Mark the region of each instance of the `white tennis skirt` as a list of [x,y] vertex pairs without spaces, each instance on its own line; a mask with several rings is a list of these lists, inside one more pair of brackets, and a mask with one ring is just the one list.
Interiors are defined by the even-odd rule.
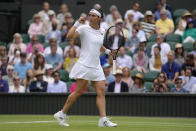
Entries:
[[88,67],[78,62],[77,62],[72,69],[69,75],[70,78],[73,79],[81,79],[93,81],[98,81],[105,80],[105,76],[102,68],[100,64],[98,67],[99,68]]

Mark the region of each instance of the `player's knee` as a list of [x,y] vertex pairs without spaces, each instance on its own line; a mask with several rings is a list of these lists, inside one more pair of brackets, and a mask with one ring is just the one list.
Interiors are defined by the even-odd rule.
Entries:
[[76,90],[75,93],[77,96],[81,96],[83,94],[83,90]]
[[105,88],[99,88],[97,91],[97,95],[100,96],[105,96]]

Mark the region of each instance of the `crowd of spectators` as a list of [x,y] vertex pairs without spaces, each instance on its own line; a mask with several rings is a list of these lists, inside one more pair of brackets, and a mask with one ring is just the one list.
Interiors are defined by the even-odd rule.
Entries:
[[[100,59],[106,79],[106,83],[105,88],[107,92],[119,93],[124,92],[136,93],[155,92],[191,93],[196,93],[196,9],[191,13],[186,9],[180,16],[176,17],[171,5],[167,4],[167,0],[158,0],[154,9],[145,11],[144,13],[140,12],[140,3],[136,2],[123,15],[118,9],[117,5],[111,5],[109,9],[109,14],[104,13],[104,17],[100,25],[106,32],[109,26],[115,25],[119,26],[123,31],[124,37],[115,34],[109,38],[112,43],[121,43],[125,40],[117,58],[117,69],[116,74],[112,74],[113,63],[111,57],[105,54],[101,54]],[[69,30],[75,22],[71,12],[66,4],[62,4],[58,13],[50,8],[50,2],[44,2],[42,10],[34,14],[32,18],[33,22],[29,25],[26,37],[20,33],[14,33],[12,42],[8,44],[7,48],[4,46],[0,46],[0,92],[20,93],[39,92],[59,93],[68,92],[73,92],[75,89],[75,82],[67,77],[72,68],[77,61],[80,55],[80,39],[67,39],[67,34]],[[85,17],[85,24],[89,24],[87,14],[83,12],[80,16]],[[90,81],[88,86],[83,92],[92,91]],[[101,9],[101,4],[96,4],[91,8]],[[31,40],[24,40],[28,38]]]

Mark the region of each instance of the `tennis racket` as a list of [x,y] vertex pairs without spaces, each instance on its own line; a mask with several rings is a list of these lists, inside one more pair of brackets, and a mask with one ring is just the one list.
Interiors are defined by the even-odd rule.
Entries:
[[106,32],[104,39],[104,47],[111,50],[113,61],[113,74],[116,74],[116,60],[118,53],[119,50],[121,46],[124,46],[125,42],[125,38],[121,27],[119,26],[111,26],[111,28],[110,26]]

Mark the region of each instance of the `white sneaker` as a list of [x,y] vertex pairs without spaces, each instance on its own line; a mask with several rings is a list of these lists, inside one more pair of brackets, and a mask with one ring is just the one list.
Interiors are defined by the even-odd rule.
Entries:
[[60,123],[58,124],[62,126],[66,126],[66,127],[70,125],[67,123],[66,122],[66,117],[68,117],[61,112],[63,111],[60,111],[54,114],[54,118]]
[[98,125],[100,127],[116,127],[117,125],[117,124],[112,122],[107,118],[100,118]]

